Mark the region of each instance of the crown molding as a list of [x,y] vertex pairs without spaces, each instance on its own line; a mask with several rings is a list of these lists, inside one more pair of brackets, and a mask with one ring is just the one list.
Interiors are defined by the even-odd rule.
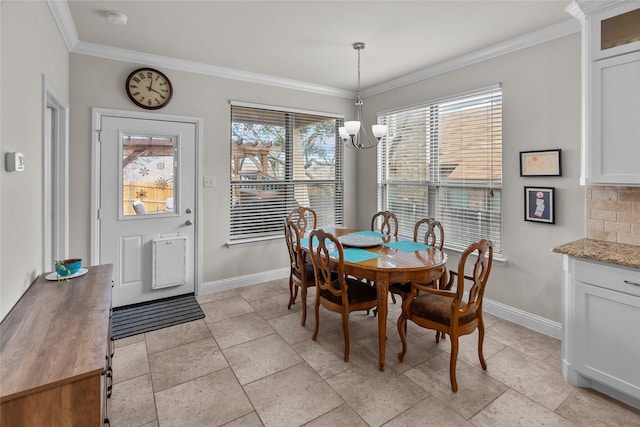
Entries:
[[84,55],[99,57],[107,59],[137,63],[164,68],[223,78],[302,91],[325,95],[348,98],[355,98],[355,91],[341,89],[267,75],[180,59],[104,45],[79,41],[71,52]]
[[[355,98],[356,91],[342,89],[234,69],[131,50],[118,48],[99,44],[79,41],[76,29],[66,0],[46,0],[69,51],[74,53],[121,61],[151,65],[164,68],[277,87],[344,98]],[[404,86],[525,48],[566,36],[580,31],[580,23],[574,18],[559,23],[471,53],[380,84],[363,89],[361,93],[363,97],[371,96]]]
[[564,21],[485,48],[421,70],[362,90],[362,96],[366,97],[375,95],[439,75],[494,58],[522,49],[530,47],[572,34],[579,32],[581,28],[579,22],[573,18]]
[[47,0],[47,3],[60,32],[67,47],[68,51],[72,51],[79,41],[78,36],[68,4],[66,0]]

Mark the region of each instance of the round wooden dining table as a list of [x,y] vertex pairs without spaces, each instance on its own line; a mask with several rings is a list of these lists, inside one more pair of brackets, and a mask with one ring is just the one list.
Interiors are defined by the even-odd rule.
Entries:
[[[388,312],[388,302],[389,284],[394,283],[405,283],[413,281],[424,283],[428,283],[439,279],[445,271],[446,267],[447,255],[442,250],[432,247],[421,248],[413,251],[404,249],[398,249],[384,245],[384,243],[397,242],[395,238],[387,236],[382,238],[382,244],[361,249],[380,255],[374,258],[357,262],[349,262],[346,258],[344,264],[344,273],[357,278],[370,280],[375,283],[377,289],[378,309],[379,355],[379,370],[384,372],[387,318]],[[331,233],[338,237],[360,231],[360,230],[332,226],[322,228],[327,232]],[[347,249],[347,245],[342,245]]]

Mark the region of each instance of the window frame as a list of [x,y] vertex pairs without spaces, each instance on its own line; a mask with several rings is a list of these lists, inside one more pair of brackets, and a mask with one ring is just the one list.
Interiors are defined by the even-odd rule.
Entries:
[[[309,191],[312,187],[329,193],[329,197],[323,197],[328,205],[327,210],[324,201],[319,207],[318,226],[343,225],[344,215],[344,180],[343,167],[344,149],[342,141],[339,137],[338,128],[343,125],[343,115],[276,106],[235,101],[230,101],[230,110],[230,167],[229,233],[228,246],[283,238],[283,220],[292,209],[299,206],[315,208]],[[266,122],[270,115],[284,115],[282,156],[284,160],[280,178],[268,177],[268,184],[255,180],[234,179],[234,153],[233,144],[234,108],[265,110],[262,120]],[[316,116],[321,120],[334,120],[333,136],[335,140],[335,149],[333,153],[333,164],[329,164],[329,169],[333,169],[333,179],[309,179],[311,178],[299,179],[294,172],[294,165],[301,166],[296,163],[294,133],[300,128],[295,126],[296,117],[300,119]],[[270,225],[256,226],[260,221],[255,216],[269,214],[269,207],[248,208],[248,214],[238,214],[233,208],[243,205],[236,196],[242,186],[261,188],[269,186],[281,194],[274,201],[275,213]],[[307,192],[307,200],[301,202],[297,196],[299,191]],[[256,111],[259,120],[260,112]],[[255,230],[251,231],[252,223]]]
[[[502,84],[495,84],[490,86],[422,102],[417,104],[378,113],[378,122],[390,126],[390,130],[379,145],[377,152],[377,210],[390,210],[407,217],[415,217],[416,221],[425,217],[435,218],[444,223],[462,224],[461,229],[472,227],[472,220],[463,221],[472,210],[466,207],[448,216],[441,212],[445,207],[438,201],[453,189],[460,188],[459,196],[455,201],[462,203],[468,200],[468,195],[479,190],[486,194],[475,201],[484,203],[488,213],[485,220],[478,221],[478,232],[468,239],[465,231],[453,230],[445,225],[445,248],[461,253],[472,242],[484,237],[494,241],[494,254],[497,259],[502,259],[503,228],[502,213],[502,154],[503,150],[502,131]],[[440,128],[443,124],[439,118],[440,106],[477,98],[482,99],[486,96],[491,101],[487,120],[498,120],[485,126],[491,130],[485,135],[487,148],[478,152],[491,156],[497,152],[499,156],[499,170],[493,163],[485,172],[488,178],[484,181],[471,179],[454,180],[449,178],[457,166],[464,166],[466,162],[457,163],[449,172],[445,168],[447,155],[442,153],[447,150],[447,142],[441,142]],[[398,138],[403,133],[392,130],[390,125],[395,121],[397,129],[410,129],[403,134],[412,142],[425,145],[424,155],[417,144],[417,150],[412,158],[417,163],[405,163],[396,161],[395,165],[401,164],[402,168],[394,168],[390,152],[397,156],[398,149],[387,138]],[[414,222],[405,219],[400,226],[400,235],[405,238],[412,239]],[[393,190],[403,187],[417,195],[422,192],[422,199],[427,207],[414,203],[419,197],[395,197],[404,193]],[[492,134],[495,123],[499,123],[499,137]],[[470,110],[484,104],[472,102]],[[496,137],[499,141],[499,149],[494,148]],[[403,205],[402,200],[408,200],[407,206]],[[409,207],[417,212],[409,212]],[[447,133],[443,130],[445,141]],[[409,170],[408,174],[401,169]]]

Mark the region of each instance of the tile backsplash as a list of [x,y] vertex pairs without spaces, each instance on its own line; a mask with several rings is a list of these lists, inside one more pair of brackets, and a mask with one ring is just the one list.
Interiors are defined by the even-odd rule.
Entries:
[[614,187],[588,186],[586,192],[586,237],[608,241],[636,245],[640,245],[640,187]]

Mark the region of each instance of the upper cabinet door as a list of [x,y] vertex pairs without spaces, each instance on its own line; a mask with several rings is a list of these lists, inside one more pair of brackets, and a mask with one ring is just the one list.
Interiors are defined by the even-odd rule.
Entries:
[[628,1],[624,2],[616,2],[614,6],[595,13],[588,18],[590,52],[590,60],[592,61],[640,50],[640,1]]
[[588,127],[588,159],[589,169],[588,184],[640,185],[640,51],[591,62],[590,70],[590,89]]

